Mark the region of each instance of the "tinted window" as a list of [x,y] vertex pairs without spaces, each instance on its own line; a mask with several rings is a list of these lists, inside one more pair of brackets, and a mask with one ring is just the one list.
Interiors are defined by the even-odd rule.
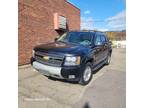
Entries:
[[101,35],[101,40],[102,42],[106,42],[106,37],[103,35]]
[[109,41],[107,35],[105,35],[106,41]]
[[97,35],[95,41],[95,43],[96,45],[100,43],[101,41],[101,36],[99,35]]

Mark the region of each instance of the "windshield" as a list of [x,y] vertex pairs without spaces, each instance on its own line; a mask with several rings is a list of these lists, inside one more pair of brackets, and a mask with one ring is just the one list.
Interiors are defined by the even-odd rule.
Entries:
[[91,45],[92,43],[92,35],[91,37],[90,33],[82,32],[68,32],[70,33],[65,33],[56,41],[65,42],[74,43],[84,45],[88,46],[86,45]]

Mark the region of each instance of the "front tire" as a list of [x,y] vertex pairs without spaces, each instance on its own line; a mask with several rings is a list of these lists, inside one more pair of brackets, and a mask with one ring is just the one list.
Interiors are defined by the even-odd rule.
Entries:
[[83,85],[87,85],[91,80],[93,75],[92,72],[91,64],[89,63],[87,63],[85,68],[80,79],[79,84]]

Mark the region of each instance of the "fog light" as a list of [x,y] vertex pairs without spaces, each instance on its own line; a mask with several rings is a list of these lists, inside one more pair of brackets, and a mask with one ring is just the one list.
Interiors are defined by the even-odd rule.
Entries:
[[75,78],[75,75],[69,75],[69,77],[70,79]]

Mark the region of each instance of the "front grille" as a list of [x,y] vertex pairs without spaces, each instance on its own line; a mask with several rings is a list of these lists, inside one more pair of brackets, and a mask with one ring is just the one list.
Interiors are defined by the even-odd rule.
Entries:
[[[64,58],[64,56],[57,55],[53,54],[51,54],[40,52],[35,52],[35,57],[36,61],[40,62],[40,63],[52,66],[61,66],[63,62]],[[44,57],[48,57],[48,59],[44,59]]]

